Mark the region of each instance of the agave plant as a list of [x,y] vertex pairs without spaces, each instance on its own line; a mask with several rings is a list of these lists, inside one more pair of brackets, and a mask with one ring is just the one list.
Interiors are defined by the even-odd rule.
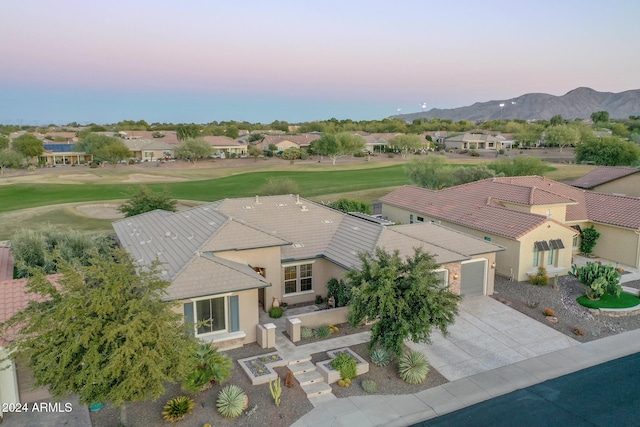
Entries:
[[234,418],[238,416],[247,408],[248,404],[247,396],[241,388],[235,385],[228,385],[221,389],[218,395],[217,404],[218,412],[225,417],[230,418]]
[[315,330],[315,335],[319,338],[323,339],[328,337],[330,335],[330,331],[328,326],[324,325],[319,327]]
[[410,384],[419,384],[423,382],[430,370],[430,366],[424,355],[420,352],[416,351],[412,351],[404,354],[399,360],[399,376],[405,381]]
[[369,356],[371,361],[375,366],[384,367],[389,363],[390,359],[389,353],[385,349],[377,348],[372,351]]
[[185,396],[179,396],[168,401],[164,407],[162,413],[164,419],[171,422],[176,422],[182,419],[187,415],[191,413],[194,408],[195,403],[192,399]]
[[183,388],[189,392],[196,393],[205,390],[210,387],[213,382],[222,382],[230,376],[232,367],[232,361],[230,357],[224,354],[219,353],[217,349],[206,343],[202,343],[194,347],[191,352],[190,361],[190,368],[186,377],[183,383]]

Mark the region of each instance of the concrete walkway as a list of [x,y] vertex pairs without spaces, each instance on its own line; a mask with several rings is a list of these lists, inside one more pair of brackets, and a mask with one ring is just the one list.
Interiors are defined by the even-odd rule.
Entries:
[[517,390],[554,378],[621,357],[640,352],[640,330],[634,330],[594,341],[569,347],[459,379],[415,394],[395,396],[363,396],[340,399],[319,405],[292,425],[299,427],[310,426],[348,426],[352,427],[369,426],[405,426],[429,419]]

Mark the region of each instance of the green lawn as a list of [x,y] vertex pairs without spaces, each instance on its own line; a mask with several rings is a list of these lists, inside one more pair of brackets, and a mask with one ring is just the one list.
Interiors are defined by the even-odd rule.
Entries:
[[635,295],[629,294],[623,291],[618,298],[612,295],[604,295],[598,300],[590,300],[588,297],[584,296],[577,298],[577,302],[581,305],[590,308],[628,308],[640,305],[640,299]]
[[[167,189],[174,198],[188,200],[213,201],[229,197],[243,197],[256,195],[259,189],[269,177],[289,178],[297,182],[302,196],[308,198],[328,194],[356,192],[384,187],[393,187],[409,183],[402,164],[386,167],[352,170],[317,171],[313,172],[285,171],[252,172],[212,179],[184,182],[144,184],[155,190]],[[0,212],[5,212],[36,207],[68,203],[115,200],[128,198],[129,191],[138,184],[102,184],[94,183],[72,184],[41,184],[16,184],[0,186]]]

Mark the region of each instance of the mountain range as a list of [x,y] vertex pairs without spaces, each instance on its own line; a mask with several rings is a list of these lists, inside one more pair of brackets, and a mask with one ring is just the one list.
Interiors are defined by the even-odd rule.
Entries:
[[619,93],[599,92],[590,88],[580,87],[560,96],[541,93],[529,93],[515,98],[475,103],[469,106],[449,109],[439,109],[435,108],[427,111],[391,116],[410,122],[416,119],[428,118],[450,119],[454,121],[465,120],[476,122],[505,119],[542,120],[547,120],[556,115],[560,115],[565,119],[585,119],[590,117],[593,112],[602,111],[608,111],[611,118],[625,119],[632,115],[640,115],[640,89],[624,91]]

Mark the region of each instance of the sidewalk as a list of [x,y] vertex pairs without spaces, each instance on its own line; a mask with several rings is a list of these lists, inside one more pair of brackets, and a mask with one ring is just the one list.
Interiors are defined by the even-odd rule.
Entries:
[[321,404],[293,424],[298,427],[325,426],[405,426],[429,419],[517,390],[631,354],[640,352],[640,330],[634,330],[556,351],[460,379],[443,385],[414,394],[397,396],[364,396],[341,399]]

